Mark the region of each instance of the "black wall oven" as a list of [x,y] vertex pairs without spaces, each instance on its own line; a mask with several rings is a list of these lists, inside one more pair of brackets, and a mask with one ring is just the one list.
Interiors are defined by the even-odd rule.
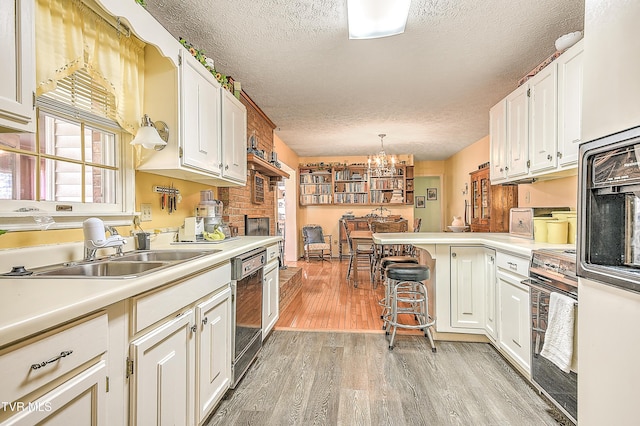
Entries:
[[578,241],[579,261],[577,267],[578,276],[589,278],[602,283],[619,287],[640,293],[640,126],[585,143],[580,146]]

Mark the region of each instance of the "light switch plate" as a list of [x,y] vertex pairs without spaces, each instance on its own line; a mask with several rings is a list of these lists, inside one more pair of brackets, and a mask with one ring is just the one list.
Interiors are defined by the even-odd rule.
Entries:
[[152,206],[151,204],[142,204],[140,205],[141,209],[141,214],[140,218],[142,222],[152,221],[152,214],[151,210]]

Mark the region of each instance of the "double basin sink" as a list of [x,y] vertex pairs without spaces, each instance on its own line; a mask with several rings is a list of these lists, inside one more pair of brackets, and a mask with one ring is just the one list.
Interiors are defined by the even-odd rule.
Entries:
[[134,251],[123,254],[125,255],[98,259],[94,261],[84,261],[61,264],[35,269],[29,277],[56,278],[131,278],[157,271],[161,269],[195,259],[221,251],[217,249],[211,250],[182,250],[178,251],[162,250]]

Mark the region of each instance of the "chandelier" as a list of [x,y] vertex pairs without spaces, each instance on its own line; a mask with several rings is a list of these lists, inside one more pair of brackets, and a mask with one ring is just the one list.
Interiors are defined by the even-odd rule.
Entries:
[[368,172],[369,176],[380,177],[387,177],[396,175],[396,167],[395,167],[397,160],[394,155],[387,155],[384,150],[383,139],[387,134],[379,134],[381,141],[381,150],[376,154],[368,157]]

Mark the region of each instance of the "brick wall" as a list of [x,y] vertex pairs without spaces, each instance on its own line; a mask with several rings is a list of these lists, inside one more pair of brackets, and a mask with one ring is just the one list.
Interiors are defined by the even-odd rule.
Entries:
[[[275,188],[269,187],[269,177],[263,177],[265,182],[264,195],[264,203],[256,204],[252,200],[254,172],[248,171],[246,187],[240,187],[218,188],[218,198],[224,203],[223,218],[229,225],[238,227],[238,235],[245,235],[244,222],[244,216],[255,217],[270,217],[270,235],[276,235],[276,209]],[[247,141],[254,131],[258,142],[257,150],[264,150],[266,154],[264,158],[269,159],[274,146],[273,133],[275,126],[271,121],[250,98],[243,93],[240,99],[247,109]]]

